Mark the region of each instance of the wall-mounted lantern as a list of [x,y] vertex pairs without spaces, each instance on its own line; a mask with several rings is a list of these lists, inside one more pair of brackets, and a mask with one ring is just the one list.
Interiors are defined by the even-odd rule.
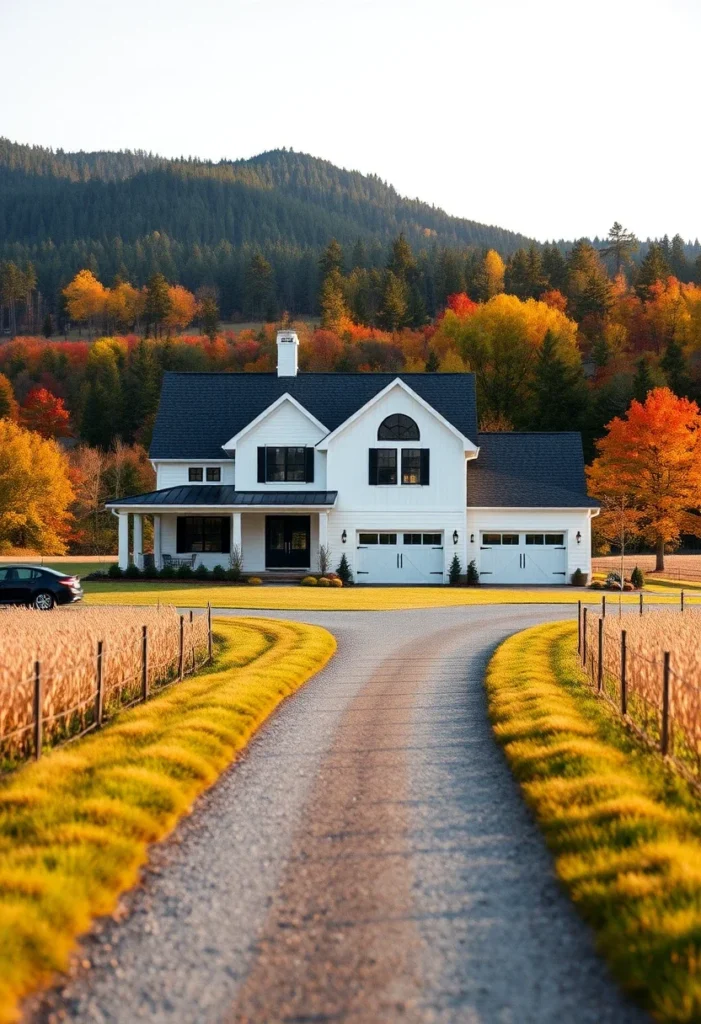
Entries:
[[347,540],[347,533],[345,529],[344,529],[341,536],[342,543],[345,544]]
[[474,543],[475,538],[473,533],[472,535],[471,533],[470,538],[470,542],[473,543]]
[[578,531],[576,535],[576,540],[579,545],[581,542],[581,538],[582,536],[580,531]]
[[453,533],[453,541],[454,545],[457,545],[458,541],[458,532],[456,529]]

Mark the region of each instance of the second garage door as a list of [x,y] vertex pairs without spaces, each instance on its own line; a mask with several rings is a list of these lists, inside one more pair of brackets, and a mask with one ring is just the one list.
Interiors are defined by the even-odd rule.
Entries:
[[373,583],[415,584],[442,583],[444,574],[443,539],[442,533],[423,531],[418,532],[390,531],[363,531],[358,534],[357,549],[357,571],[358,582]]
[[567,582],[567,550],[565,533],[515,532],[485,532],[481,535],[480,554],[480,578],[482,583],[505,584],[563,584]]

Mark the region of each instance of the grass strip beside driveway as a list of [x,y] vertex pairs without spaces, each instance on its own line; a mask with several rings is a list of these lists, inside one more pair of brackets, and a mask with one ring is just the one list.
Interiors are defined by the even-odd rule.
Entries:
[[21,769],[0,787],[0,1022],[18,1020],[17,1000],[66,967],[76,938],[88,929],[93,918],[114,911],[119,895],[137,882],[140,868],[147,860],[149,844],[165,838],[200,793],[214,782],[274,708],[327,662],[335,650],[335,639],[322,628],[284,621],[244,619],[216,622],[218,653],[212,666],[190,680],[174,684],[152,700],[120,715],[112,726],[71,746],[54,750],[39,762]]
[[661,757],[638,742],[611,710],[587,688],[576,659],[576,624],[556,623],[525,630],[503,643],[491,660],[486,676],[490,714],[496,735],[555,856],[557,873],[583,916],[595,930],[598,947],[618,981],[660,1021],[688,1022],[701,1020],[701,820],[699,800],[689,785],[668,768]]
[[[127,604],[132,605],[151,605],[161,603],[182,607],[206,607],[208,601],[213,607],[268,610],[365,611],[381,611],[477,605],[531,604],[576,604],[579,599],[590,605],[601,605],[602,591],[582,591],[566,587],[548,589],[468,588],[444,586],[323,588],[295,586],[216,586],[138,582],[132,583],[88,583],[84,585],[87,603],[93,605]],[[647,603],[679,606],[679,595],[670,593],[644,597]],[[637,593],[624,593],[622,599],[624,604],[638,605],[639,597]],[[610,605],[617,604],[619,595],[607,591],[607,600]],[[687,601],[701,604],[701,595]]]

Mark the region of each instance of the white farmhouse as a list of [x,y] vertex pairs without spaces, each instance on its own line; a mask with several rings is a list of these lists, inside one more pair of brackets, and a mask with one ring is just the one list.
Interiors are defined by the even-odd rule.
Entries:
[[297,373],[298,337],[285,330],[277,335],[278,373],[166,373],[150,453],[157,476],[156,491],[110,502],[119,517],[119,565],[143,564],[143,515],[154,517],[154,562],[228,567],[232,551],[242,552],[244,573],[279,575],[318,570],[320,547],[330,550],[334,569],[344,552],[357,583],[444,584],[455,553],[464,569],[474,559],[483,584],[566,584],[575,568],[590,572],[590,524],[599,507],[586,493],[581,439],[578,433],[478,433],[474,374]]

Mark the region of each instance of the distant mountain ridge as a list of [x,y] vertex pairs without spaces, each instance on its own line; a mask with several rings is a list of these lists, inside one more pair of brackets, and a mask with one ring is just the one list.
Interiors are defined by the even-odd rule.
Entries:
[[531,241],[521,234],[446,214],[443,210],[418,200],[405,198],[378,177],[341,169],[324,160],[289,150],[274,150],[248,159],[215,163],[192,159],[167,159],[144,152],[69,153],[0,140],[0,238],[4,244],[38,245],[49,240],[56,245],[92,240],[103,241],[117,237],[127,244],[157,231],[187,245],[216,245],[223,240],[236,247],[277,245],[319,248],[334,236],[346,247],[358,241],[386,244],[402,231],[413,246],[492,247],[506,255]]

